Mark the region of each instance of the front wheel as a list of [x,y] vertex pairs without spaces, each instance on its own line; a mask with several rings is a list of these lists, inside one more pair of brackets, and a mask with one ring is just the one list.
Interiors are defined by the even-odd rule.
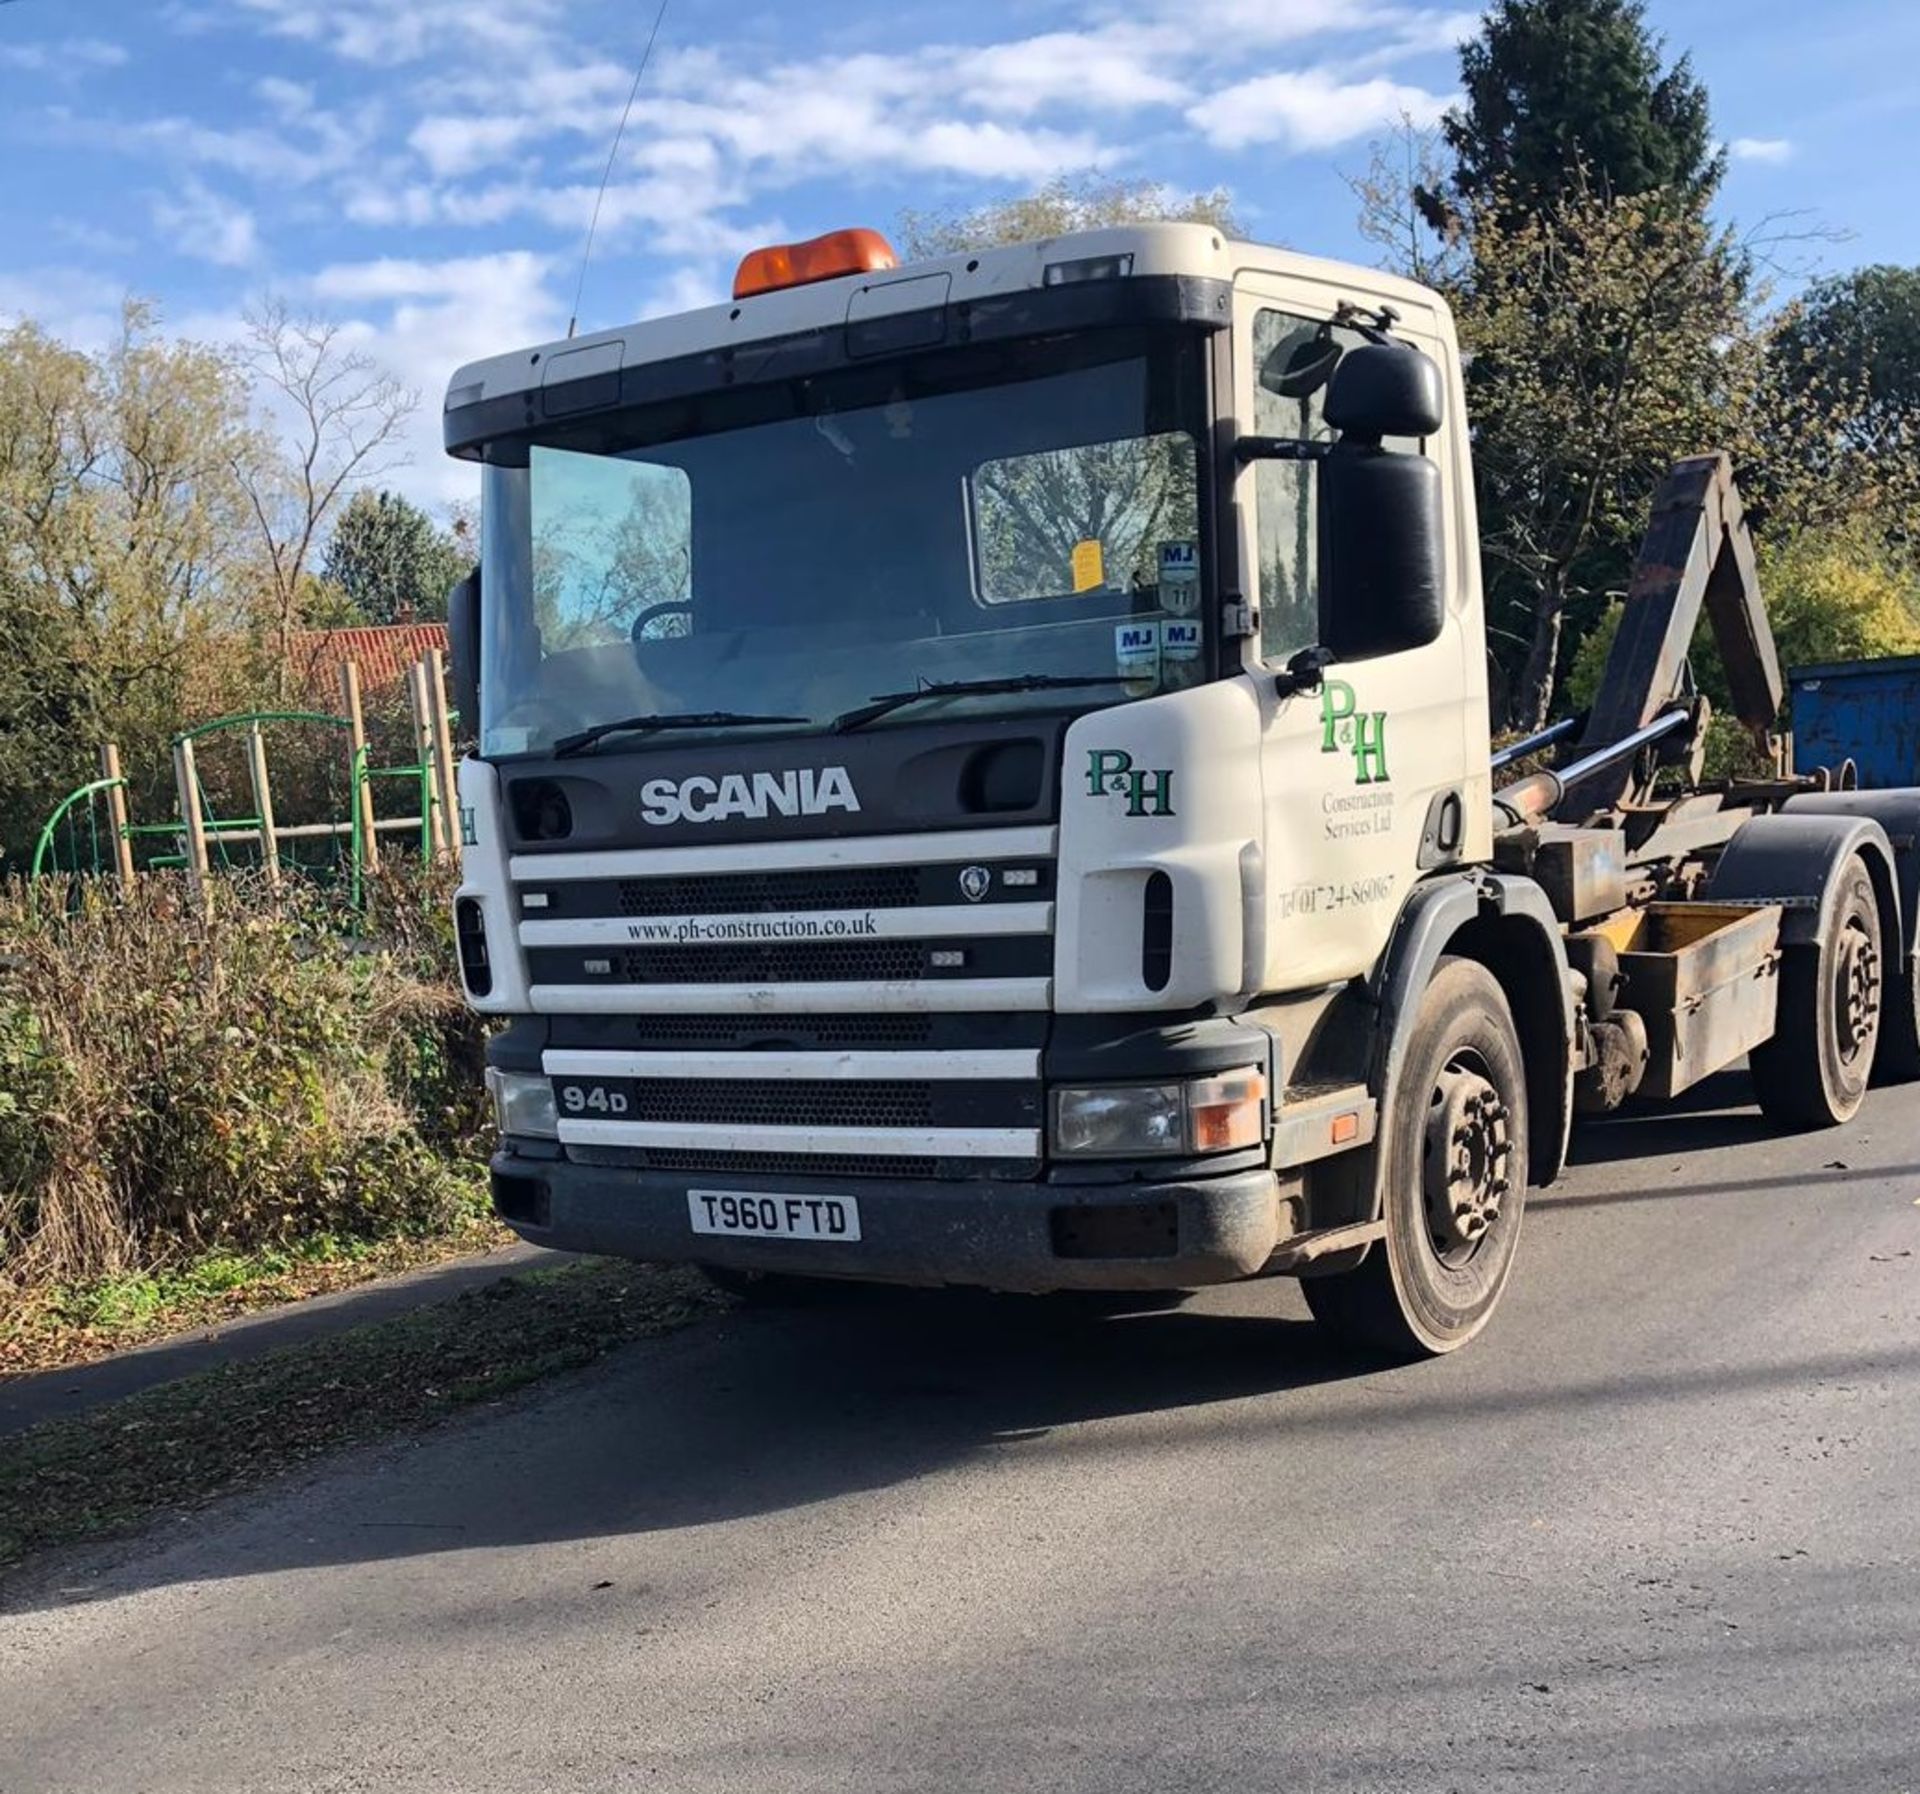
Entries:
[[1527,1184],[1527,1101],[1521,1048],[1506,996],[1490,973],[1472,960],[1442,959],[1415,1018],[1392,1110],[1383,1126],[1385,1240],[1353,1271],[1302,1281],[1303,1294],[1317,1322],[1364,1349],[1402,1360],[1442,1354],[1464,1345],[1484,1328],[1507,1281],[1518,1240]]

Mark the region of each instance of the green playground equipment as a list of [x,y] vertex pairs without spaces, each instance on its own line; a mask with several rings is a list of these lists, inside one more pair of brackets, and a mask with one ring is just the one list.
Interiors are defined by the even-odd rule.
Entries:
[[[167,822],[134,823],[127,814],[127,788],[114,746],[102,750],[102,776],[78,786],[58,803],[37,837],[29,874],[36,881],[54,874],[125,877],[139,869],[184,869],[197,887],[214,871],[258,865],[276,884],[287,871],[317,879],[346,878],[354,908],[362,904],[366,874],[378,865],[381,834],[416,833],[423,861],[457,847],[450,768],[442,765],[452,727],[442,688],[430,689],[424,663],[412,685],[419,761],[391,766],[372,765],[360,715],[357,676],[342,679],[349,715],[302,710],[258,710],[223,716],[179,732],[171,741],[179,814]],[[264,730],[301,725],[340,730],[347,734],[345,819],[283,824],[275,817]],[[248,814],[220,815],[197,762],[198,744],[243,732],[252,805]],[[403,783],[416,793],[417,815],[380,817],[374,799],[376,781]]]
[[[88,871],[97,876],[107,869],[101,853],[102,833],[99,810],[112,793],[119,792],[123,801],[127,782],[120,776],[92,780],[67,795],[48,818],[37,839],[30,866],[30,876],[36,879],[57,868],[57,844],[64,824],[72,871],[79,868],[78,818],[83,808],[86,818]],[[110,846],[117,828],[124,834],[124,825],[116,824],[110,811],[105,834]]]

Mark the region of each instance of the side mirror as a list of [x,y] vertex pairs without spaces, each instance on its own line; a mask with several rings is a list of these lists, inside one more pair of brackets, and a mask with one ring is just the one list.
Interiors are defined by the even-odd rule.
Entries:
[[1419,351],[1400,345],[1369,345],[1349,351],[1335,371],[1326,398],[1325,417],[1342,435],[1319,463],[1317,505],[1321,642],[1334,659],[1350,663],[1427,645],[1438,637],[1445,622],[1444,520],[1438,467],[1423,454],[1392,452],[1381,445],[1382,436],[1428,436],[1439,430],[1442,383],[1435,363]]
[[1257,375],[1261,388],[1279,398],[1308,399],[1328,383],[1342,357],[1342,346],[1325,326],[1299,328],[1280,340],[1267,355]]
[[458,713],[460,739],[478,740],[480,732],[479,656],[481,624],[481,572],[478,565],[451,589],[448,602],[449,674],[452,701]]
[[1348,352],[1333,371],[1324,406],[1325,421],[1344,436],[1378,444],[1384,436],[1424,437],[1437,433],[1442,421],[1442,383],[1438,367],[1423,352],[1402,344],[1366,344]]

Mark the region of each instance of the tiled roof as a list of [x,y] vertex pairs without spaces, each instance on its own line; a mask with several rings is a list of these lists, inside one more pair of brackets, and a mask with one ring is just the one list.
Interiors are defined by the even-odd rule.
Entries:
[[294,639],[292,660],[299,677],[315,701],[330,700],[324,707],[337,708],[339,669],[348,660],[358,665],[363,694],[373,695],[403,683],[410,665],[431,651],[447,652],[448,637],[445,623],[431,622],[355,627],[301,633]]

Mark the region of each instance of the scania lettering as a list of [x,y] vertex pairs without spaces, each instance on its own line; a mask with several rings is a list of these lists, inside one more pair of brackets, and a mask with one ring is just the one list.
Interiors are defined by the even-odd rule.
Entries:
[[730,773],[717,779],[699,774],[681,781],[649,780],[642,788],[641,818],[653,827],[685,821],[699,823],[737,817],[764,820],[770,816],[819,815],[835,810],[857,812],[860,807],[845,767],[831,766],[818,771]]
[[[1419,285],[1178,224],[1086,233],[901,266],[870,230],[749,255],[731,303],[514,351],[460,370],[445,397],[446,446],[481,471],[481,566],[452,595],[465,858],[455,929],[469,1002],[503,1024],[489,1045],[495,1207],[527,1240],[698,1265],[751,1294],[805,1279],[1154,1290],[1290,1274],[1323,1324],[1374,1353],[1445,1353],[1486,1326],[1512,1270],[1528,1192],[1559,1173],[1575,1117],[1673,1097],[1744,1056],[1765,1113],[1795,1128],[1851,1119],[1870,1081],[1915,1074],[1919,793],[1849,790],[1846,770],[1795,764],[1747,523],[1723,456],[1679,458],[1657,496],[1623,624],[1588,714],[1496,751],[1488,728],[1487,643],[1460,352],[1443,299]],[[1703,608],[1765,776],[1703,779],[1706,711],[1685,662]]]

